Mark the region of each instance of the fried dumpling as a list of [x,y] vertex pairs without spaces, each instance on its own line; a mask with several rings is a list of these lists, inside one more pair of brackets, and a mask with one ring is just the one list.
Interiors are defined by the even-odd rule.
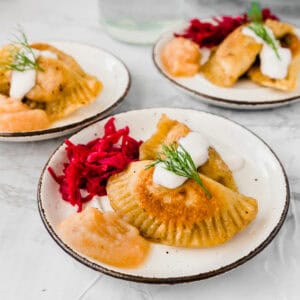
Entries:
[[130,268],[136,267],[144,262],[148,254],[150,247],[149,243],[140,236],[137,229],[124,221],[113,212],[107,213],[102,213],[96,208],[89,207],[80,213],[76,213],[61,222],[58,226],[58,231],[64,242],[71,247],[83,254],[101,262],[119,267]]
[[194,180],[188,180],[177,189],[168,189],[152,182],[153,169],[144,169],[151,161],[132,162],[125,171],[110,177],[107,186],[107,193],[112,207],[123,219],[136,227],[144,237],[153,241],[175,246],[194,247],[207,247],[219,245],[229,240],[236,234],[247,226],[255,217],[257,213],[257,203],[255,199],[241,195],[205,176],[200,174],[201,179],[213,198],[207,199],[201,187]]
[[44,51],[50,51],[57,55],[57,59],[41,56],[38,58],[38,62],[45,71],[43,72],[37,72],[37,79],[35,87],[26,95],[26,98],[32,101],[39,102],[46,102],[45,109],[48,115],[53,119],[59,119],[72,113],[80,107],[91,103],[102,89],[102,84],[97,78],[84,72],[77,62],[70,56],[52,46],[45,44],[33,44],[31,48]]
[[140,160],[153,159],[153,160],[157,158],[157,154],[162,151],[162,145],[165,144],[167,145],[175,142],[182,137],[186,136],[190,131],[189,127],[184,124],[177,121],[169,118],[166,114],[163,114],[157,124],[157,130],[148,140],[144,141],[140,147],[140,154],[139,156]]
[[224,87],[231,87],[238,79],[242,75],[248,70],[255,60],[262,47],[262,45],[256,42],[253,38],[242,33],[242,27],[239,27],[228,35],[213,54],[206,64],[201,69],[201,70],[205,78],[216,85]]
[[274,35],[277,39],[281,39],[282,38],[288,34],[294,34],[294,28],[292,25],[275,20],[269,19],[268,18],[265,22],[265,25],[271,29]]
[[[157,158],[157,154],[161,151],[162,144],[168,145],[179,140],[182,137],[186,136],[190,131],[189,127],[184,124],[179,122],[176,120],[169,119],[164,113],[160,119],[157,125],[157,129],[155,133],[147,140],[141,145],[140,150],[140,160],[154,160]],[[209,157],[207,162],[199,168],[199,172],[222,184],[235,191],[238,190],[232,173],[226,164],[218,153],[213,147],[209,147]]]
[[285,37],[289,42],[289,47],[292,54],[292,58],[290,64],[288,68],[288,73],[286,77],[282,79],[277,79],[271,78],[267,76],[262,73],[259,66],[253,66],[247,73],[250,79],[255,82],[264,86],[274,88],[285,91],[291,91],[297,88],[300,66],[300,40],[295,34],[290,34]]
[[[32,108],[41,108],[45,110],[49,117],[53,120],[59,119],[68,115],[76,110],[80,107],[91,103],[102,89],[102,84],[97,78],[84,72],[77,62],[69,55],[48,44],[37,43],[31,45],[31,48],[49,53],[52,55],[42,55],[38,56],[37,61],[42,70],[37,70],[36,81],[35,85],[25,96],[25,102]],[[9,96],[11,70],[0,70],[0,92]],[[0,50],[0,58],[1,64],[12,59],[12,53],[11,49],[12,45],[8,45]]]
[[[3,94],[7,96],[9,95],[11,71],[6,69],[7,68],[0,67],[0,94]],[[11,55],[12,51],[11,45],[7,45],[1,48],[0,49],[0,66],[4,66],[8,63],[9,63],[11,59]]]

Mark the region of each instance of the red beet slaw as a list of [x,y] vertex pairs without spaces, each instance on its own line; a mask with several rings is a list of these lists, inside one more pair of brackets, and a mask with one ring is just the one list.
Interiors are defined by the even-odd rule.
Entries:
[[[200,47],[204,47],[211,48],[218,45],[233,31],[240,26],[249,22],[249,20],[246,13],[239,16],[224,16],[217,18],[216,17],[212,18],[213,22],[208,22],[202,21],[198,19],[194,19],[190,20],[189,26],[185,29],[183,33],[174,33],[175,37],[183,37],[191,40],[198,44]],[[279,20],[277,16],[272,13],[269,8],[265,8],[261,10],[263,21],[268,19]]]
[[[108,178],[112,175],[122,171],[130,162],[138,160],[139,154],[139,148],[142,142],[136,140],[129,136],[129,126],[117,130],[114,123],[114,118],[110,118],[104,126],[104,134],[101,138],[97,138],[85,144],[74,144],[69,140],[65,141],[66,147],[66,151],[69,162],[64,164],[63,174],[58,176],[51,167],[48,167],[48,171],[59,185],[59,191],[63,199],[72,205],[78,207],[78,212],[82,211],[82,204],[92,199],[95,195],[102,196],[106,195],[106,186]],[[83,197],[82,189],[86,195]]]

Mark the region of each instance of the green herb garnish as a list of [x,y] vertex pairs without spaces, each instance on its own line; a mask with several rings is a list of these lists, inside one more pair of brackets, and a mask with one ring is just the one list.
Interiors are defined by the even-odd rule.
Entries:
[[250,21],[255,22],[263,22],[262,10],[260,4],[257,2],[252,2],[250,7],[247,12],[247,16]]
[[276,46],[274,41],[267,31],[263,23],[257,22],[253,22],[247,27],[250,29],[257,35],[263,39],[274,51],[278,59],[280,59],[279,52],[278,54],[278,49]]
[[35,70],[44,71],[44,69],[37,63],[37,59],[32,48],[30,46],[28,42],[28,40],[25,34],[22,30],[19,30],[20,34],[20,36],[14,35],[15,39],[12,43],[13,49],[11,50],[12,52],[12,59],[7,63],[3,65],[0,66],[3,68],[9,70],[14,70],[18,71],[23,72],[27,70]]
[[197,171],[197,169],[189,153],[180,145],[177,147],[175,143],[169,146],[165,145],[162,145],[162,153],[159,154],[157,159],[153,162],[144,168],[148,169],[162,162],[164,168],[169,171],[177,175],[195,180],[197,183],[203,190],[207,198],[209,199],[212,197],[211,195],[204,185]]
[[274,41],[266,29],[266,28],[263,23],[263,19],[262,10],[260,4],[257,2],[252,2],[250,7],[248,11],[247,12],[247,16],[248,18],[251,22],[248,28],[252,30],[255,34],[265,41],[274,51],[278,59],[280,60],[280,55],[279,57],[278,49]]

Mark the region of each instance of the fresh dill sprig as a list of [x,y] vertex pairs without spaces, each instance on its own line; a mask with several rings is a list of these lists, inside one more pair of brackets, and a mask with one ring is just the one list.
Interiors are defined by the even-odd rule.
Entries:
[[280,60],[280,55],[279,57],[278,49],[275,44],[274,41],[266,29],[266,28],[263,23],[263,19],[262,10],[260,4],[257,2],[252,2],[250,7],[247,13],[248,20],[251,21],[250,25],[247,27],[251,30],[258,36],[262,39],[272,48],[276,55],[279,60]]
[[165,145],[162,145],[162,153],[160,153],[155,161],[145,167],[147,169],[151,168],[158,164],[162,163],[164,168],[169,171],[177,175],[195,180],[197,183],[203,190],[207,198],[209,199],[212,197],[211,195],[204,185],[197,171],[197,169],[189,153],[180,145],[177,147],[175,143],[169,146]]
[[250,7],[247,12],[247,16],[250,21],[255,22],[263,22],[263,18],[262,11],[260,4],[257,2],[252,2]]
[[13,41],[12,42],[13,49],[12,50],[12,58],[8,63],[3,66],[6,69],[11,70],[15,70],[21,72],[23,72],[27,70],[33,70],[44,71],[44,69],[38,64],[36,56],[33,50],[30,46],[28,42],[28,40],[24,32],[20,29],[19,30],[20,35],[14,35],[15,40]]
[[274,51],[278,59],[280,59],[279,52],[278,54],[278,49],[275,44],[274,41],[267,31],[263,23],[257,22],[253,22],[247,27],[250,29],[257,35],[265,41]]

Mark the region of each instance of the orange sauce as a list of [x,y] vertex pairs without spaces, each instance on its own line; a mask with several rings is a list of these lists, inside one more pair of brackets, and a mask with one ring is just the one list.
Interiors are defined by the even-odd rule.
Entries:
[[40,109],[31,109],[27,106],[17,99],[12,99],[5,96],[0,95],[0,132],[19,132],[30,131],[47,128],[50,124],[50,122],[46,112]]
[[192,41],[181,37],[175,38],[166,44],[162,50],[161,55],[161,60],[163,65],[168,73],[173,76],[192,76],[199,72],[200,66],[201,53],[200,53],[198,45]]
[[118,267],[129,268],[133,268],[138,266],[145,261],[151,244],[141,237],[137,229],[124,221],[115,213],[102,213],[96,208],[89,207],[80,213],[76,213],[64,220],[59,224],[58,229],[62,238],[70,247],[87,256],[104,263]]

